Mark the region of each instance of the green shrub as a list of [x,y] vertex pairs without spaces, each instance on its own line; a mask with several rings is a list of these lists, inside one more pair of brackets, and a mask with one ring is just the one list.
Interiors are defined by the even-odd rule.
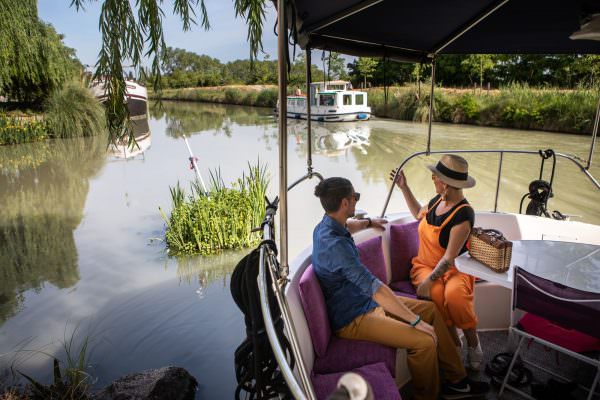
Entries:
[[209,193],[203,193],[196,182],[192,187],[191,195],[187,196],[178,184],[171,189],[172,203],[173,209],[168,219],[162,210],[160,211],[167,225],[165,237],[168,250],[170,255],[189,254],[198,254],[205,255],[214,254],[226,249],[232,249],[243,248],[255,245],[260,241],[260,234],[251,232],[253,228],[259,226],[263,219],[265,210],[264,199],[269,182],[267,177],[266,166],[261,166],[259,161],[255,166],[249,165],[249,173],[244,175],[233,184],[233,188],[227,188],[221,179],[219,171],[211,172],[211,183]]
[[278,97],[278,93],[277,89],[270,88],[266,88],[261,90],[258,95],[256,101],[256,106],[269,107],[275,107],[277,102]]
[[90,136],[96,135],[104,132],[105,126],[105,115],[103,107],[91,94],[87,89],[75,83],[71,83],[65,85],[62,89],[58,90],[51,94],[45,104],[46,117],[46,121],[52,137],[59,138]]
[[225,90],[225,102],[229,104],[242,104],[243,95],[241,91],[237,89],[234,89],[230,88]]

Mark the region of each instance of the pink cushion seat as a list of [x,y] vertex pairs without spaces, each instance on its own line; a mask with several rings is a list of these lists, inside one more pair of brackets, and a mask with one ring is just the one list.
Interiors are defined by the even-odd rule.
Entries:
[[382,246],[382,236],[377,236],[375,237],[360,243],[357,246],[361,263],[366,266],[369,271],[384,283],[387,283],[387,274],[384,256]]

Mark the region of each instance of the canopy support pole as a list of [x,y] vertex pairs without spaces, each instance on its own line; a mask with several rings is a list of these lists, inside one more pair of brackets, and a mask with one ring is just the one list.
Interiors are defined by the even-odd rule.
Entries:
[[435,58],[433,58],[431,62],[431,83],[430,98],[428,124],[428,134],[426,154],[429,155],[431,150],[431,138],[432,124],[433,116],[434,98],[435,76]]
[[279,197],[280,203],[279,207],[280,237],[280,263],[283,277],[287,278],[289,270],[288,259],[288,219],[287,186],[287,55],[286,48],[287,44],[286,7],[286,0],[278,0],[278,68],[279,110],[278,121],[279,163]]
[[596,113],[594,125],[592,135],[592,140],[590,148],[590,151],[586,167],[585,168],[587,171],[591,167],[593,155],[595,149],[595,145],[599,127],[600,123],[600,96],[599,98]]
[[310,176],[313,170],[312,165],[312,142],[311,119],[311,103],[312,99],[311,88],[311,50],[308,46],[305,51],[306,51],[306,86],[307,122],[307,153],[308,151],[307,160],[307,171]]

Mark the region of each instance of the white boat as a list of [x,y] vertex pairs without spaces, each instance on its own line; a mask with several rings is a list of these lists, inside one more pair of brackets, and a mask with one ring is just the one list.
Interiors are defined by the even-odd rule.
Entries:
[[[371,115],[371,107],[368,106],[368,94],[363,91],[352,90],[350,82],[342,81],[330,81],[328,82],[314,82],[310,84],[310,91],[309,95],[311,110],[311,120],[326,122],[338,122],[361,121],[368,120]],[[287,96],[287,114],[288,118],[301,119],[307,119],[307,97],[305,93],[304,95]]]
[[[148,108],[147,104],[148,98],[146,87],[130,80],[125,80],[126,88],[125,101],[128,109],[131,122],[135,137],[141,137],[147,135],[150,131],[148,121]],[[107,95],[104,80],[94,80],[90,85],[90,90],[93,96],[103,104],[107,99]]]

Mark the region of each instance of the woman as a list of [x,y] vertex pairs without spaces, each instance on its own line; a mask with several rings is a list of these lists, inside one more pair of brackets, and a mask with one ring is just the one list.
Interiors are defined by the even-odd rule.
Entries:
[[[424,207],[420,205],[409,188],[403,170],[398,173],[395,182],[400,189],[413,216],[420,221],[418,229],[420,241],[418,255],[412,259],[411,280],[416,289],[418,297],[431,299],[439,309],[456,341],[457,345],[461,345],[456,328],[462,329],[468,345],[467,366],[476,370],[480,370],[483,359],[483,354],[476,330],[477,322],[473,302],[474,277],[458,271],[453,264],[456,257],[467,250],[465,246],[474,222],[474,212],[463,194],[463,189],[475,186],[475,180],[468,175],[468,163],[464,158],[454,155],[443,155],[437,164],[428,166],[432,173],[432,178],[437,195]],[[396,174],[393,170],[391,178]]]

